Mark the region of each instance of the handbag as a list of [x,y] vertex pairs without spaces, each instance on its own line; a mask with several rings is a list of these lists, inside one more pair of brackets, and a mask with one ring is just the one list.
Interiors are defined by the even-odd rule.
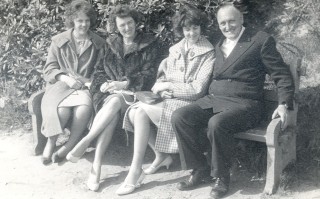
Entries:
[[[136,94],[134,92],[126,90],[114,90],[113,93],[121,94],[126,104],[131,105],[135,103],[137,98],[136,99]],[[129,101],[128,99],[128,96],[133,96],[133,101]]]
[[134,94],[136,95],[136,100],[137,98],[140,102],[148,104],[155,104],[161,102],[163,100],[159,94],[156,94],[150,91],[138,91]]
[[[132,105],[133,104],[138,100],[143,103],[150,104],[155,104],[160,102],[163,100],[159,94],[156,94],[151,91],[138,91],[134,93],[135,92],[124,90],[115,90],[114,93],[118,93],[121,94],[124,99],[124,100],[128,105]],[[126,98],[127,95],[130,95],[134,97],[133,101],[129,101]]]

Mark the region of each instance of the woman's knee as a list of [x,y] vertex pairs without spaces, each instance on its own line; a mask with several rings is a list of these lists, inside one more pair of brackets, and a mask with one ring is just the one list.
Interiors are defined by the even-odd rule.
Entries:
[[140,117],[147,117],[147,114],[143,108],[140,107],[139,106],[135,112],[135,116]]
[[106,104],[105,103],[103,107],[106,107],[116,109],[121,109],[121,105],[122,105],[121,101],[122,100],[117,97],[115,97],[111,98]]
[[140,107],[135,111],[134,119],[134,123],[137,124],[138,121],[139,125],[141,123],[148,122],[146,121],[150,122],[150,119],[148,115],[144,109]]
[[71,110],[72,112],[71,108],[67,107],[59,107],[57,113],[58,111],[58,115],[63,118],[68,118],[71,114]]

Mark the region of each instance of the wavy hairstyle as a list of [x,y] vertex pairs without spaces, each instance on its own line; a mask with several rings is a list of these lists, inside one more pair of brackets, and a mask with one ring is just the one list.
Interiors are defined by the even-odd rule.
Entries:
[[86,1],[82,0],[74,0],[66,7],[65,14],[65,24],[67,28],[73,28],[74,26],[74,19],[76,19],[78,15],[78,13],[83,13],[87,15],[89,17],[90,21],[90,25],[91,29],[95,25],[97,17],[97,15],[95,11],[92,7],[90,3]]
[[200,10],[192,6],[185,5],[177,12],[176,12],[172,19],[172,21],[174,29],[175,34],[179,37],[183,37],[183,27],[186,27],[192,25],[200,26],[201,30],[201,34],[206,34],[208,30],[207,31],[208,24],[209,26],[209,21],[206,14]]
[[118,4],[120,5],[115,6],[113,10],[111,11],[110,16],[110,22],[115,25],[116,25],[116,20],[117,16],[119,18],[132,17],[136,24],[140,23],[142,20],[142,14],[140,13],[136,10],[129,7],[129,5],[122,4]]

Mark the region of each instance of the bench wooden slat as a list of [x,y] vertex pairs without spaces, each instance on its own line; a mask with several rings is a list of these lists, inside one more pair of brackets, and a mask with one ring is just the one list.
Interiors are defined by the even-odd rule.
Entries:
[[235,134],[235,138],[240,139],[244,139],[253,141],[264,142],[265,144],[266,140],[266,125],[262,125],[264,126],[261,126],[251,129],[247,131]]

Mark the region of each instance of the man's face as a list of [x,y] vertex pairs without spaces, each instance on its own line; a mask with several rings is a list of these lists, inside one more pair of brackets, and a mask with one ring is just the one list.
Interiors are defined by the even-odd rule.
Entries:
[[231,6],[229,6],[220,9],[217,14],[217,19],[219,27],[224,36],[229,39],[232,40],[236,39],[239,35],[241,31],[243,22],[243,17],[241,13],[235,8]]

